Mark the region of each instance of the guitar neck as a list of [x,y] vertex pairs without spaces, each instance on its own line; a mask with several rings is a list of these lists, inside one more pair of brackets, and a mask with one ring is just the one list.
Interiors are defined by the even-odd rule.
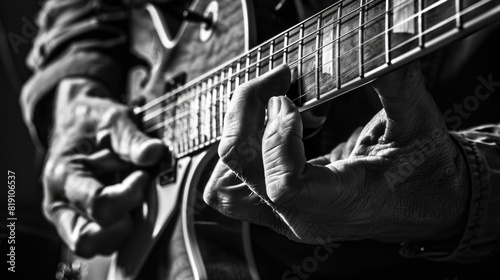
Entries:
[[299,111],[304,111],[363,85],[403,64],[407,63],[498,20],[500,13],[500,1],[489,0],[343,0],[254,48],[250,51],[177,89],[162,96],[135,110],[141,116],[146,133],[159,132],[168,146],[172,147],[177,158],[194,152],[220,139],[222,132],[224,115],[235,88],[239,85],[263,74],[284,63],[288,64],[292,70],[292,89],[287,96],[298,106]]

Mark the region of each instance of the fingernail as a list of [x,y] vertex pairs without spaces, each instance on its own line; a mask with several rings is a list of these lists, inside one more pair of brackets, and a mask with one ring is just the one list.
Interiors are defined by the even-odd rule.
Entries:
[[281,107],[281,99],[278,97],[271,97],[268,103],[268,115],[269,117],[273,117],[277,115],[280,111]]

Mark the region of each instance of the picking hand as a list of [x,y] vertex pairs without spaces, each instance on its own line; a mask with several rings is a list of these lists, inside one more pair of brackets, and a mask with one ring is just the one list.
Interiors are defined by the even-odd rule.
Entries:
[[149,181],[149,176],[146,172],[139,170],[132,172],[121,182],[110,180],[110,176],[116,175],[116,172],[128,170],[133,166],[142,167],[149,166],[158,162],[162,156],[163,146],[160,140],[150,138],[140,132],[133,122],[126,107],[111,100],[82,93],[62,108],[58,108],[53,135],[44,172],[44,212],[47,217],[56,227],[60,235],[67,245],[80,256],[90,257],[96,254],[110,254],[116,249],[132,230],[132,219],[128,213],[142,202],[144,191]]
[[[460,226],[467,208],[469,180],[464,159],[448,132],[440,112],[425,87],[417,62],[377,79],[373,84],[384,107],[363,129],[349,155],[333,156],[307,162],[305,158],[300,115],[291,101],[283,95],[287,92],[290,82],[290,70],[285,65],[238,88],[235,93],[225,118],[225,125],[219,148],[220,160],[205,190],[204,197],[207,203],[225,215],[269,227],[293,240],[310,244],[363,239],[396,242],[415,240],[437,240],[453,237],[460,233]],[[265,126],[266,106],[268,120]]]

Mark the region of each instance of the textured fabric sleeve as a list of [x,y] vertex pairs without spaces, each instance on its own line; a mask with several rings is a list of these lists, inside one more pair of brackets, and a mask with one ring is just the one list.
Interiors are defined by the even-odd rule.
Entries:
[[470,201],[467,219],[462,236],[452,250],[436,250],[436,246],[416,245],[403,245],[402,254],[408,257],[423,257],[431,260],[464,263],[470,263],[482,261],[492,257],[497,257],[500,253],[500,125],[485,125],[463,131],[451,133],[461,148],[461,150],[467,161],[471,182]]
[[128,29],[128,13],[126,8],[120,0],[48,0],[44,5],[37,18],[38,32],[27,60],[27,65],[33,70],[33,74],[25,84],[22,91],[20,101],[24,119],[30,131],[34,142],[46,147],[53,116],[52,99],[59,82],[65,78],[76,77],[84,77],[95,81],[106,88],[116,97],[123,91],[123,80],[125,75],[128,47],[127,33]]

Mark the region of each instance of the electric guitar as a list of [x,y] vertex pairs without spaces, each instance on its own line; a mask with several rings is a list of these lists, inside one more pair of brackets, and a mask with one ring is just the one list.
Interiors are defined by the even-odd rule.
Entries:
[[[148,264],[155,258],[164,261],[162,271],[153,273],[167,279],[259,279],[252,250],[249,224],[224,217],[204,204],[202,200],[203,188],[217,159],[216,147],[222,133],[224,115],[235,88],[239,85],[263,74],[286,62],[292,70],[292,89],[287,95],[307,118],[309,109],[361,86],[396,68],[500,20],[500,1],[489,0],[344,0],[291,27],[289,22],[283,21],[279,24],[285,31],[277,33],[270,19],[302,10],[294,1],[197,0],[174,7],[147,4],[132,11],[132,40],[134,53],[147,63],[131,70],[128,100],[134,100],[134,112],[145,132],[163,140],[171,154],[160,165],[156,179],[143,206],[135,213],[137,221],[134,232],[123,247],[115,254],[108,275],[108,279],[136,279],[149,270],[156,270],[155,265]],[[218,250],[220,244],[227,245],[228,250]]]

